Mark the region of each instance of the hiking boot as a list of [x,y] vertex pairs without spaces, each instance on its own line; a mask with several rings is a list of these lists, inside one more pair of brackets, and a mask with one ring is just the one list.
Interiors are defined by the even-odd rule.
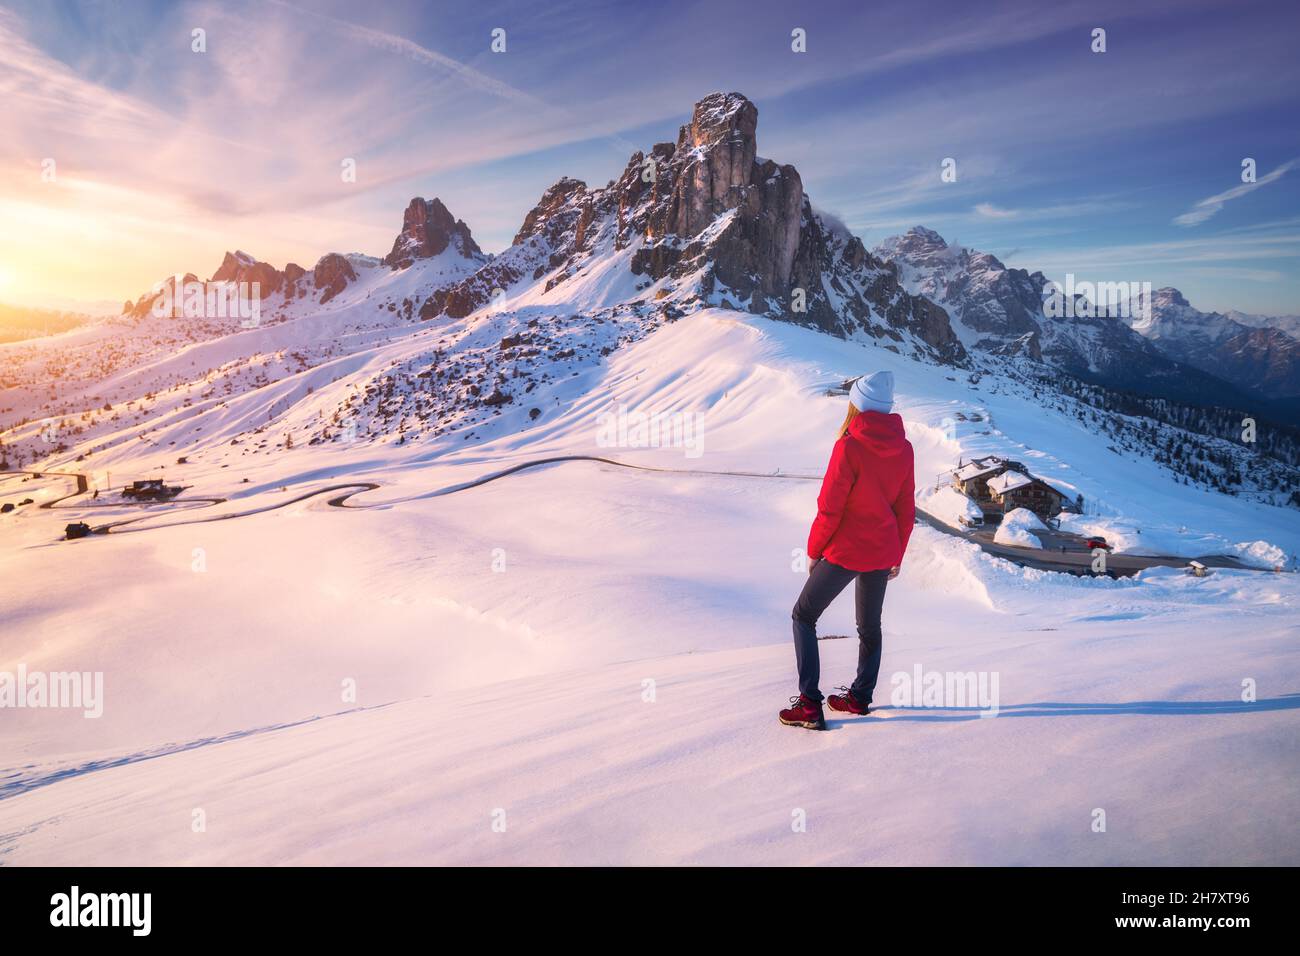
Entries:
[[844,686],[837,688],[845,693],[841,694],[834,694],[827,697],[827,702],[832,711],[860,716],[869,714],[869,702],[862,702],[857,699],[849,688]]
[[821,703],[805,696],[790,697],[791,708],[780,710],[779,717],[780,722],[788,726],[795,726],[815,730],[825,730],[826,726]]

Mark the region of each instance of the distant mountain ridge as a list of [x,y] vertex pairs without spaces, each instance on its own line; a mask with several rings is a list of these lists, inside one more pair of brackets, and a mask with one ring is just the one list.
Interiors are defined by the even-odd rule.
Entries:
[[59,333],[93,321],[96,317],[83,312],[13,305],[0,303],[0,342],[17,341]]
[[[310,270],[289,262],[282,271],[241,250],[227,254],[209,282],[256,282],[273,316],[295,302],[325,306],[358,281],[359,273],[379,265],[406,275],[401,301],[387,304],[402,318],[461,319],[502,301],[553,302],[558,310],[580,307],[567,290],[579,277],[586,308],[648,308],[647,321],[673,321],[699,309],[721,305],[841,336],[865,336],[896,352],[960,368],[976,355],[990,361],[1025,359],[1107,387],[1194,402],[1214,401],[1236,407],[1300,394],[1296,340],[1257,316],[1254,323],[1192,310],[1174,289],[1153,295],[1154,319],[1145,323],[1101,315],[1055,318],[1044,315],[1043,300],[1050,283],[1042,272],[1008,268],[992,254],[947,243],[937,232],[919,225],[869,250],[837,221],[816,213],[796,169],[758,155],[756,106],[741,94],[717,92],[700,99],[675,140],[633,153],[620,177],[597,189],[565,176],[549,187],[525,217],[510,247],[496,256],[483,253],[466,222],[455,217],[440,198],[413,197],[404,211],[401,228],[384,258],[327,253]],[[124,305],[124,314],[141,318],[156,297],[152,292]],[[590,300],[587,279],[603,275],[599,297]]]
[[1202,312],[1194,308],[1178,289],[1166,287],[1155,291],[1138,303],[1131,318],[1126,319],[1133,329],[1171,358],[1219,376],[1242,387],[1272,398],[1300,398],[1300,340],[1285,331],[1279,321],[1256,316],[1250,325],[1221,312]]
[[[1222,315],[1196,312],[1173,288],[1152,293],[1151,318],[1113,316],[1103,310],[1092,316],[1050,317],[1044,313],[1044,299],[1054,288],[1042,272],[1008,268],[992,254],[949,243],[934,230],[919,226],[880,242],[874,253],[894,266],[905,289],[934,301],[948,311],[953,327],[967,348],[993,357],[1023,357],[1052,366],[1087,381],[1118,388],[1203,403],[1211,396],[1220,404],[1249,407],[1260,402],[1283,403],[1300,393],[1297,377],[1300,343],[1273,327],[1249,328]],[[1145,310],[1146,302],[1134,301],[1129,311]]]
[[[1250,481],[1230,480],[1224,423],[1262,404],[1219,377],[1170,358],[1127,323],[1110,317],[1048,319],[1043,313],[1044,274],[1008,268],[993,255],[949,244],[920,226],[872,251],[832,216],[816,212],[796,170],[757,153],[757,108],[738,93],[713,93],[699,101],[675,139],[632,154],[621,176],[596,189],[567,176],[552,184],[523,218],[511,247],[496,255],[483,254],[467,225],[438,197],[410,199],[387,255],[329,252],[308,268],[289,262],[282,270],[241,249],[226,253],[210,278],[175,276],[207,292],[236,283],[257,283],[259,315],[160,314],[153,307],[166,284],[125,305],[123,311],[41,345],[10,344],[0,375],[3,450],[10,462],[31,463],[68,450],[77,461],[133,461],[135,446],[210,455],[224,466],[311,446],[410,445],[426,460],[494,435],[545,435],[587,383],[607,372],[614,354],[660,334],[706,371],[711,357],[706,329],[731,326],[718,314],[744,312],[893,352],[949,382],[1012,390],[1045,408],[1057,400],[1109,431],[1124,448],[1147,454],[1211,487],[1274,492],[1294,464],[1292,429],[1267,428],[1256,453],[1279,464],[1252,469]],[[1213,467],[1181,458],[1183,447],[1217,449]],[[1185,431],[1175,440],[1152,446],[1152,422]],[[895,361],[875,349],[861,349],[862,361],[886,364]]]

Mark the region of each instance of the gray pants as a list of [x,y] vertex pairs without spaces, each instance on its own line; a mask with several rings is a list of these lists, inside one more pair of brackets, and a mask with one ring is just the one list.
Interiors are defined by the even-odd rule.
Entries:
[[888,569],[865,572],[854,572],[822,559],[814,567],[793,609],[793,633],[801,694],[815,701],[824,699],[819,689],[820,663],[815,625],[823,612],[851,581],[856,579],[855,604],[859,651],[857,675],[850,689],[855,699],[864,704],[871,702],[879,671],[882,647],[881,612],[889,573]]

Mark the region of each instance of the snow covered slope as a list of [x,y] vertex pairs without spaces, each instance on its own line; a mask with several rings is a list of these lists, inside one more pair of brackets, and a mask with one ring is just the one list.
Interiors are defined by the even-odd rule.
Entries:
[[[922,477],[969,455],[997,450],[1133,519],[1178,533],[1178,522],[1233,542],[1264,533],[1286,550],[1300,549],[1295,513],[1186,489],[1143,462],[1115,455],[1069,417],[1036,411],[1006,382],[970,382],[864,342],[845,342],[787,324],[712,310],[666,325],[555,391],[560,401],[542,428],[498,420],[477,442],[422,459],[395,445],[302,446],[236,464],[200,454],[187,481],[230,502],[201,510],[158,509],[151,531],[53,543],[63,521],[127,514],[116,505],[7,515],[4,576],[24,585],[6,596],[2,668],[103,671],[104,716],[49,710],[12,711],[3,726],[0,824],[6,862],[1075,862],[1092,863],[1295,862],[1300,854],[1289,819],[1300,672],[1295,656],[1296,576],[1223,571],[1203,580],[1165,571],[1123,581],[1085,580],[1015,568],[922,526],[886,605],[882,704],[893,676],[924,670],[999,674],[999,717],[980,719],[978,708],[895,707],[819,736],[779,727],[773,713],[794,683],[787,615],[803,579],[796,558],[813,511],[819,473],[844,400],[824,392],[862,368],[893,368]],[[703,414],[703,453],[603,446],[599,417],[620,406]],[[446,496],[432,493],[520,461],[562,453],[599,454],[671,470],[645,473],[586,462],[550,465]],[[374,509],[332,509],[319,499],[227,521],[180,523],[279,502],[325,484],[364,479],[382,486],[348,501]],[[825,641],[827,681],[847,678],[854,641]],[[851,601],[831,610],[823,634],[851,634]],[[1108,834],[1089,830],[1096,807],[1108,812]],[[1257,703],[1240,702],[1243,679],[1259,683]],[[953,427],[953,412],[978,410],[982,420]],[[808,833],[790,832],[795,810],[808,813]],[[204,810],[207,831],[192,832],[193,810]],[[755,472],[764,478],[674,471]]]
[[[657,145],[604,190],[562,180],[527,217],[511,250],[488,258],[439,201],[414,200],[388,257],[329,254],[309,273],[231,253],[214,282],[266,281],[262,322],[160,319],[136,302],[121,317],[43,340],[1,346],[0,441],[13,474],[0,475],[0,602],[0,674],[102,674],[102,715],[51,707],[0,708],[0,863],[1300,863],[1291,796],[1300,780],[1294,744],[1300,707],[1296,574],[1229,570],[1200,579],[1167,569],[1115,581],[1019,569],[954,536],[919,525],[887,601],[879,715],[814,734],[778,726],[774,713],[795,688],[788,613],[806,577],[801,555],[849,377],[879,368],[894,371],[923,496],[959,459],[1001,454],[1089,504],[1080,528],[1137,550],[1230,554],[1266,568],[1300,553],[1300,510],[1204,490],[1124,435],[1195,448],[1177,428],[1096,409],[1007,368],[969,369],[946,316],[807,204],[795,172],[755,155],[748,103],[720,93],[701,102],[676,144]],[[856,651],[847,597],[823,619],[826,688],[847,680]],[[973,674],[997,699],[933,703],[901,693],[918,674]],[[138,506],[120,497],[122,482],[149,477],[188,486],[176,501]],[[73,520],[112,532],[63,541]],[[101,494],[72,497],[74,475]],[[804,285],[772,287],[773,268]]]

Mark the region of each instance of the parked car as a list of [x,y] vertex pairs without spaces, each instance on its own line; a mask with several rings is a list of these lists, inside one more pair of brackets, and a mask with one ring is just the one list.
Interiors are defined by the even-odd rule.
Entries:
[[1097,549],[1102,549],[1108,551],[1114,550],[1108,543],[1105,538],[1100,536],[1090,536],[1085,542],[1086,549],[1090,551]]

